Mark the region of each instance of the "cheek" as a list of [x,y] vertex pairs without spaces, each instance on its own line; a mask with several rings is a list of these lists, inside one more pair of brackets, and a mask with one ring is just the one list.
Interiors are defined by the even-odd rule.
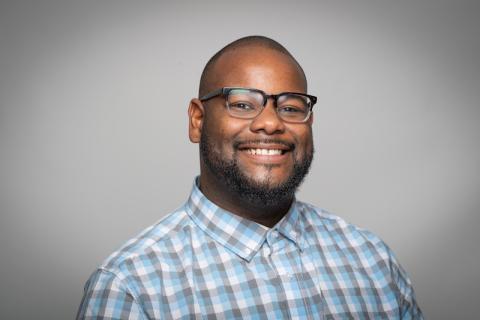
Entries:
[[208,137],[209,144],[215,149],[211,151],[221,151],[224,140],[226,140],[225,120],[217,110],[213,111],[214,110],[209,110],[209,112],[206,112],[203,125],[203,130],[202,134]]
[[218,126],[209,126],[209,128],[206,132],[209,138],[210,144],[212,147],[212,151],[217,153],[221,158],[225,159],[232,160],[235,152],[234,147],[235,140],[237,135],[234,126],[216,125]]
[[293,131],[293,134],[295,138],[295,142],[297,147],[297,158],[301,158],[305,157],[305,155],[312,152],[313,150],[313,139],[311,127],[307,128],[303,129],[305,130],[297,130]]
[[228,150],[232,150],[235,142],[241,134],[245,129],[245,125],[243,123],[236,121],[232,121],[229,117],[228,119],[220,122],[218,122],[217,126],[214,126],[214,134],[217,140],[217,144],[223,148],[221,149]]
[[311,131],[311,129],[309,133],[306,137],[306,148],[308,152],[311,152],[313,149],[314,144],[313,143],[313,136]]

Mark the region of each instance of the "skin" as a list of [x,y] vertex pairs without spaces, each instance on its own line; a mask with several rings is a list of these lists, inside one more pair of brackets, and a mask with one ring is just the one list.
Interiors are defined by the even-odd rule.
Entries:
[[[238,119],[230,116],[225,107],[224,97],[218,97],[203,103],[198,99],[192,99],[189,106],[189,138],[194,143],[199,143],[204,130],[214,142],[214,152],[225,159],[236,159],[239,167],[250,180],[273,186],[286,181],[293,169],[294,162],[302,160],[305,154],[313,150],[312,128],[313,116],[305,123],[295,124],[283,122],[276,114],[272,99],[269,99],[262,113],[253,119]],[[225,87],[241,87],[256,88],[264,91],[268,94],[276,94],[287,91],[306,93],[307,86],[300,70],[293,60],[286,55],[270,49],[261,47],[245,47],[223,54],[213,68],[214,75],[210,90]],[[270,206],[256,205],[247,202],[234,192],[212,173],[201,158],[200,187],[205,196],[220,207],[240,216],[272,228],[288,211],[293,200],[293,196]],[[280,141],[294,147],[280,156],[257,156],[249,154],[244,148],[256,148],[279,149],[283,145],[267,142],[273,140]],[[235,142],[240,143],[239,147],[235,147]]]

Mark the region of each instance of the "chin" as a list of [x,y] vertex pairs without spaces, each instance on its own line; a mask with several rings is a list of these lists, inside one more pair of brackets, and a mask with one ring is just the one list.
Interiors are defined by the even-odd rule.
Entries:
[[271,176],[265,175],[260,175],[262,176],[257,176],[252,179],[253,178],[250,179],[252,183],[265,188],[275,188],[284,185],[287,181],[289,179],[281,179],[277,177],[277,178]]
[[277,186],[281,185],[285,183],[292,177],[293,173],[293,169],[286,169],[281,168],[277,165],[263,165],[252,170],[242,169],[239,165],[239,170],[242,175],[253,183],[261,185],[270,186]]

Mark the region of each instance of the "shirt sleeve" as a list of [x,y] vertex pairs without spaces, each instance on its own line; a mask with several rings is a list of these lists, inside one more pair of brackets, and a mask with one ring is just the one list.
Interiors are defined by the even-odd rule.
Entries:
[[391,248],[382,240],[374,234],[363,229],[363,234],[375,247],[377,252],[388,267],[389,273],[389,280],[391,283],[391,287],[395,294],[397,302],[399,308],[398,313],[398,318],[395,314],[395,318],[406,320],[423,320],[424,317],[420,308],[417,302],[413,286],[406,271],[405,271]]
[[384,244],[389,256],[390,272],[391,270],[392,279],[397,290],[399,296],[400,314],[400,319],[411,320],[423,320],[424,318],[419,306],[417,303],[414,290],[411,281],[408,276],[405,270],[403,269],[392,250],[385,244]]
[[398,289],[401,297],[401,306],[400,313],[401,319],[410,320],[423,320],[424,318],[422,313],[417,303],[414,290],[410,280],[407,274],[395,258],[394,256],[393,259],[392,268],[393,278]]
[[115,274],[107,270],[99,269],[92,275],[86,284],[83,298],[77,314],[77,320],[98,319],[146,319],[148,318],[142,310],[138,303],[126,284]]

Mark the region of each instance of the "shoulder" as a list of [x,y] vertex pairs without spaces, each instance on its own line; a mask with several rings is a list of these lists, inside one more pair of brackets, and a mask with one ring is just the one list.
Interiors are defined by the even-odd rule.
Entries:
[[182,246],[192,229],[191,222],[185,208],[181,207],[146,229],[127,242],[105,260],[92,274],[85,285],[83,299],[77,315],[77,319],[96,319],[98,314],[110,318],[123,318],[126,314],[130,318],[141,319],[148,318],[143,312],[141,306],[142,302],[141,298],[146,288],[160,288],[158,281],[162,281],[162,277],[150,277],[157,272],[173,270],[176,263],[173,252],[181,250]]
[[360,279],[365,279],[366,283],[372,284],[378,292],[384,292],[383,296],[390,300],[388,292],[393,292],[402,308],[402,314],[407,318],[422,318],[420,310],[416,302],[412,284],[407,274],[388,245],[374,233],[349,223],[342,218],[325,210],[303,202],[297,202],[299,210],[305,224],[307,237],[310,241],[309,245],[319,256],[319,260],[323,260],[327,269],[336,270],[349,270]]
[[185,249],[191,235],[195,230],[193,223],[186,211],[185,206],[183,206],[169,214],[128,241],[101,263],[97,271],[105,272],[114,275],[121,280],[128,278],[134,278],[146,270],[150,269],[153,265],[160,266],[167,271],[172,268],[176,261],[175,257],[179,259],[178,255]]
[[396,263],[395,256],[390,248],[380,237],[366,229],[362,228],[348,222],[342,218],[326,210],[307,203],[298,201],[299,210],[306,221],[306,228],[312,228],[320,242],[327,246],[334,245],[339,249],[345,250],[351,252],[355,251],[366,259],[371,256],[372,264],[380,259],[382,260]]
[[395,283],[399,290],[403,292],[411,291],[411,283],[407,274],[400,264],[396,256],[392,250],[380,237],[369,231],[349,223],[342,218],[325,210],[303,202],[298,202],[299,209],[306,222],[306,229],[310,228],[309,237],[315,246],[327,256],[334,260],[338,257],[342,257],[341,262],[335,263],[347,263],[357,270],[365,271],[373,277],[380,281],[387,279],[391,283]]

